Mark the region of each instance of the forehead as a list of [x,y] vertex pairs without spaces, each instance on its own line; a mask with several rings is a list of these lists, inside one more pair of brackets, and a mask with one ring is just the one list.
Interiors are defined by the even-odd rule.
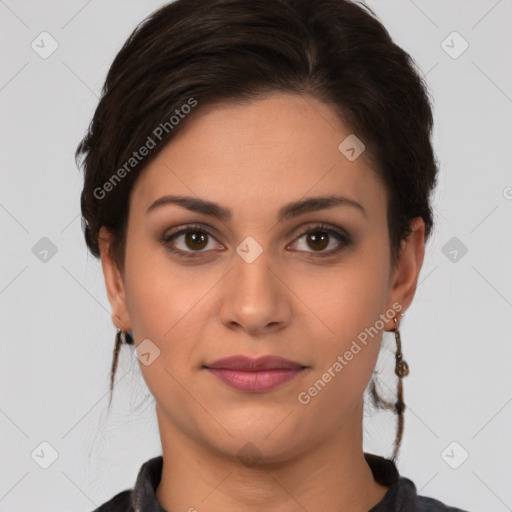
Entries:
[[133,192],[133,206],[138,209],[145,208],[163,194],[178,194],[193,195],[231,206],[235,211],[237,206],[246,208],[251,204],[256,208],[280,204],[305,197],[332,194],[342,194],[377,210],[385,205],[385,191],[364,152],[353,161],[344,154],[346,143],[340,151],[340,144],[354,136],[331,107],[311,96],[283,93],[275,93],[263,98],[242,103],[219,103],[197,111],[193,118],[144,170],[136,182]]

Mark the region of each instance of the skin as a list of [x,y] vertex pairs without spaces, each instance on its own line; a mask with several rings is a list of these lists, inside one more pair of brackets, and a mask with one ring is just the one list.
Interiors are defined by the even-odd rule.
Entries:
[[[403,246],[398,266],[391,266],[386,210],[386,191],[364,155],[351,162],[337,148],[350,132],[328,105],[310,96],[276,93],[244,104],[222,103],[203,110],[144,170],[131,192],[124,273],[120,271],[109,255],[110,233],[103,227],[100,234],[101,261],[115,326],[124,330],[132,329],[136,345],[149,338],[161,351],[150,365],[139,364],[144,378],[155,400],[164,464],[156,498],[165,510],[236,511],[272,510],[277,512],[335,510],[367,511],[381,500],[387,488],[376,483],[362,453],[363,395],[375,367],[383,331],[394,330],[393,319],[305,406],[297,401],[298,394],[312,386],[361,333],[397,302],[405,313],[413,298],[424,256],[424,224],[421,218],[411,220],[412,234]],[[252,356],[278,355],[309,367],[294,379],[269,392],[248,394],[228,387],[201,366],[236,353]],[[334,191],[362,204],[367,214],[347,205],[311,212],[277,223],[277,209],[291,201],[330,194]],[[233,211],[232,220],[222,221],[170,204],[145,214],[151,202],[167,194],[194,196],[213,201]],[[202,243],[187,242],[183,234],[174,239],[174,246],[186,252],[203,251],[197,259],[182,258],[169,252],[159,239],[170,230],[199,223],[213,234]],[[346,246],[332,235],[319,247],[304,233],[318,222],[346,231],[354,242]],[[250,235],[264,250],[256,260],[248,264],[235,250]],[[256,446],[260,459],[251,464],[238,453],[249,442]],[[329,258],[314,258],[314,253],[327,252],[341,245],[341,252]]]

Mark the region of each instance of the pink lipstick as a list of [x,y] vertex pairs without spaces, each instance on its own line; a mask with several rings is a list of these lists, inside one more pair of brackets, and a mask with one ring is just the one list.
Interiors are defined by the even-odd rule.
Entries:
[[264,356],[257,358],[239,355],[225,358],[218,360],[213,363],[205,365],[205,368],[217,378],[229,386],[240,391],[255,393],[269,391],[292,379],[297,376],[306,368],[298,363],[276,356]]

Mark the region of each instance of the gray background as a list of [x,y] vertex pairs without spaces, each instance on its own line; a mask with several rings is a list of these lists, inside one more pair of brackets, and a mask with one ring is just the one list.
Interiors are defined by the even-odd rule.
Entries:
[[[1,169],[0,212],[2,239],[0,287],[1,334],[0,383],[0,511],[90,511],[120,491],[133,486],[140,464],[161,452],[153,404],[129,347],[121,355],[111,414],[107,417],[108,379],[115,334],[99,262],[87,253],[81,230],[79,203],[82,179],[72,155],[91,118],[110,62],[137,23],[164,2],[158,1],[0,1],[0,34]],[[512,511],[511,473],[512,447],[511,331],[512,325],[512,174],[511,170],[512,80],[512,1],[399,1],[368,1],[398,44],[410,53],[426,76],[435,102],[435,149],[442,167],[435,202],[437,226],[428,247],[416,297],[401,326],[404,354],[412,373],[404,380],[407,408],[404,443],[397,468],[416,483],[419,492],[471,511]],[[391,414],[370,414],[365,420],[365,449],[386,456],[391,454],[395,423]],[[30,45],[45,30],[59,43],[56,51],[44,60]],[[394,339],[385,332],[381,362],[389,364]],[[470,44],[466,51],[454,58],[463,47],[454,30]],[[49,463],[54,449],[58,457],[46,470],[40,466]]]

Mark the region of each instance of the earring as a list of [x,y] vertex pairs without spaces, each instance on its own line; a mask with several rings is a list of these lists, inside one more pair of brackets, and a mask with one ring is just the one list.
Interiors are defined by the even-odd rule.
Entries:
[[129,345],[133,345],[134,343],[134,341],[133,334],[131,330],[124,332],[125,343]]
[[131,331],[124,331],[120,329],[119,329],[116,334],[116,346],[118,346],[122,344],[123,343],[130,345],[134,344],[133,335],[132,337]]
[[397,347],[396,354],[395,374],[400,378],[407,376],[409,373],[409,368],[407,362],[403,360],[403,357],[401,349],[401,341],[399,329],[399,322],[395,316],[393,319],[395,323],[395,328],[394,330],[396,343]]
[[[403,413],[405,409],[405,404],[403,400],[403,389],[402,378],[409,374],[409,368],[407,362],[403,360],[403,355],[401,349],[401,341],[399,329],[399,320],[394,316],[395,328],[394,330],[396,343],[395,368],[395,373],[398,377],[397,392],[397,400],[394,406],[397,416],[397,430],[395,442],[395,448],[391,460],[396,461],[402,438],[404,427],[404,422]],[[403,312],[399,314],[403,317]]]
[[[400,448],[404,427],[403,411],[405,410],[405,405],[403,399],[403,389],[402,378],[409,374],[409,369],[408,365],[403,359],[401,348],[401,341],[399,329],[399,320],[394,316],[395,328],[389,331],[395,333],[395,338],[397,346],[395,360],[395,373],[398,377],[397,391],[396,395],[397,399],[394,404],[380,397],[377,391],[373,377],[370,384],[370,395],[375,406],[386,409],[395,411],[397,415],[397,428],[395,440],[395,445],[391,460],[395,463]],[[399,314],[403,317],[403,312]]]

